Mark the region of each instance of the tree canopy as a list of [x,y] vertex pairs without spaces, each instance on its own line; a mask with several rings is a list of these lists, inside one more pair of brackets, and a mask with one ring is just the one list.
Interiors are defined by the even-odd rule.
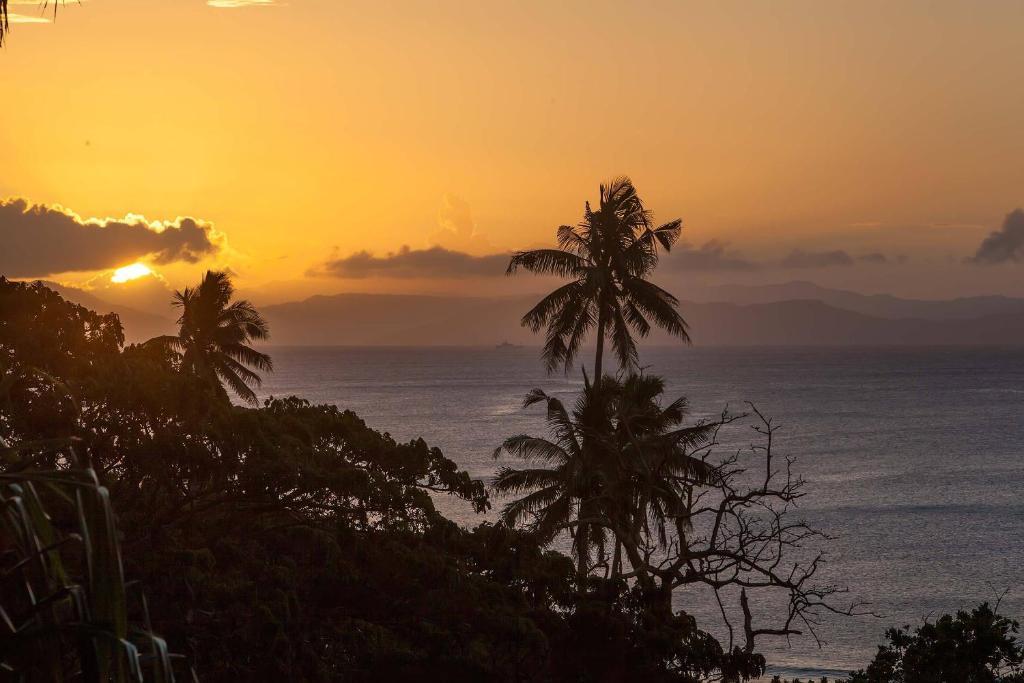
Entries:
[[[715,672],[728,663],[722,647],[685,613],[652,621],[646,601],[626,585],[608,592],[578,591],[575,564],[526,530],[484,523],[469,531],[444,518],[433,505],[435,496],[451,496],[480,511],[491,505],[486,487],[421,439],[402,442],[370,428],[352,412],[291,397],[269,399],[257,407],[234,405],[185,364],[182,355],[162,344],[125,345],[119,321],[68,302],[41,285],[0,280],[0,357],[4,374],[22,377],[0,403],[0,438],[22,446],[5,453],[5,477],[88,466],[108,493],[116,518],[126,581],[144,587],[149,627],[190,663],[201,680],[375,681],[388,680],[600,681],[639,678],[655,681],[693,681],[696,672]],[[63,546],[72,580],[83,571],[71,545]],[[53,520],[61,534],[74,534],[74,518],[57,513]],[[69,510],[53,491],[39,492],[49,510]]]

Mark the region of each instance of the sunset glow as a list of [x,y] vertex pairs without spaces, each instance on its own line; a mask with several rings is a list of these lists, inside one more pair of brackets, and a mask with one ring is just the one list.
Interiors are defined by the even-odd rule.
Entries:
[[15,681],[131,680],[520,682],[657,681],[892,683],[1024,682],[1024,513],[1024,56],[1024,0],[642,0],[384,0],[0,0],[0,481],[1,668]]
[[111,282],[116,283],[123,283],[149,275],[153,272],[147,266],[141,263],[133,263],[133,264],[116,269],[111,278]]
[[[6,96],[19,104],[0,113],[4,168],[0,196],[69,209],[87,222],[132,214],[157,222],[189,216],[219,232],[227,242],[164,257],[160,271],[171,287],[182,287],[208,268],[232,268],[239,287],[262,303],[340,292],[437,293],[526,293],[532,284],[495,276],[453,277],[427,253],[415,279],[403,262],[356,278],[328,265],[367,251],[374,258],[441,247],[473,257],[490,257],[543,243],[557,225],[573,222],[602,179],[627,173],[660,213],[684,219],[683,243],[666,260],[665,283],[758,286],[801,279],[832,287],[911,296],[1024,295],[1024,279],[1011,267],[967,262],[1007,215],[1024,202],[1019,123],[1024,112],[1018,37],[1024,6],[1017,3],[830,3],[654,2],[622,7],[573,0],[563,3],[382,3],[360,7],[340,2],[231,0],[161,3],[105,0],[61,5],[56,23],[13,26],[3,54]],[[38,264],[23,276],[48,278],[61,265]],[[17,5],[20,15],[53,18],[31,2]],[[149,254],[145,238],[133,254],[118,253],[123,265]],[[37,124],[55,111],[63,112],[57,131]],[[111,267],[96,257],[81,280]],[[39,63],[49,63],[45,89],[39,86]],[[166,44],[166,35],[189,35],[184,45]],[[701,267],[682,267],[691,251]],[[618,49],[593,51],[592,44],[616,44]]]

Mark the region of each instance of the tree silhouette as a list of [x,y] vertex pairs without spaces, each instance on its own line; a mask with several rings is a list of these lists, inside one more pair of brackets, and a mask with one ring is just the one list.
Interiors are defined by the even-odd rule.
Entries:
[[175,293],[173,302],[182,312],[177,322],[180,326],[179,335],[158,337],[149,342],[167,346],[181,354],[182,369],[210,381],[223,392],[222,381],[241,399],[251,404],[257,400],[252,388],[261,385],[261,377],[250,368],[262,371],[273,371],[271,358],[248,345],[251,340],[265,340],[269,338],[268,324],[247,300],[232,301],[234,288],[227,273],[207,271],[200,284]]
[[592,526],[585,520],[600,493],[601,459],[598,451],[603,437],[601,425],[604,420],[595,419],[594,412],[605,412],[597,389],[588,384],[587,390],[579,396],[571,414],[560,400],[536,388],[529,392],[524,401],[524,408],[544,402],[551,439],[523,434],[508,438],[495,450],[494,457],[499,458],[503,450],[535,466],[519,469],[504,466],[500,467],[492,483],[493,490],[502,494],[525,495],[507,504],[500,515],[502,520],[510,529],[527,522],[527,526],[542,544],[550,543],[559,533],[569,530],[573,537],[572,552],[577,561],[577,580],[583,583],[590,572],[590,550],[593,545],[604,546],[604,534],[600,531],[592,536]]
[[[536,389],[527,397],[527,405],[546,400],[551,439],[522,435],[509,438],[494,454],[506,451],[527,461],[527,469],[501,468],[491,487],[498,493],[523,496],[505,505],[501,522],[525,527],[541,543],[550,542],[560,531],[574,532],[573,551],[577,559],[577,584],[582,587],[593,581],[592,571],[603,566],[605,577],[617,580],[598,589],[626,585],[655,623],[670,624],[679,616],[673,612],[672,597],[675,589],[708,590],[719,603],[729,639],[722,671],[728,681],[762,674],[764,661],[754,648],[757,639],[807,633],[817,639],[816,628],[824,614],[865,614],[863,603],[835,604],[840,587],[815,582],[824,557],[808,548],[825,535],[790,514],[802,494],[804,480],[793,475],[789,457],[781,465],[773,456],[775,425],[750,405],[756,419],[752,429],[762,441],[724,456],[714,456],[720,430],[741,417],[724,412],[719,419],[684,426],[687,408],[684,398],[662,405],[663,380],[643,374],[630,374],[621,379],[606,376],[599,386],[587,383],[571,414],[555,399]],[[752,595],[789,603],[786,609],[770,611],[767,624],[758,624],[749,605]],[[605,552],[609,539],[616,544],[610,562]],[[592,549],[596,549],[600,562],[589,561]]]
[[998,601],[994,609],[986,602],[970,611],[960,610],[954,615],[944,614],[935,621],[926,623],[911,632],[908,626],[888,629],[886,633],[887,644],[879,646],[875,657],[866,670],[853,672],[849,683],[924,683],[934,681],[954,681],[965,683],[1024,683],[1024,645],[1018,639],[1019,623],[998,614]]
[[679,399],[662,408],[659,402],[665,386],[659,377],[636,374],[621,380],[607,376],[600,385],[587,381],[570,414],[561,401],[536,388],[527,395],[523,406],[546,403],[550,439],[526,435],[511,436],[494,453],[498,458],[503,450],[535,466],[522,469],[501,466],[491,487],[500,494],[527,494],[505,505],[501,520],[511,527],[525,523],[546,544],[560,532],[571,529],[579,582],[584,583],[591,570],[590,552],[593,547],[604,561],[609,534],[614,534],[615,548],[610,572],[615,577],[621,572],[620,547],[626,541],[633,547],[641,545],[635,537],[655,533],[663,545],[667,540],[666,519],[673,519],[685,506],[685,495],[694,483],[707,483],[714,471],[691,452],[711,441],[718,426],[712,423],[680,428],[686,414],[686,399]]
[[653,323],[688,343],[687,324],[677,311],[678,299],[646,279],[657,265],[659,246],[668,252],[681,233],[680,218],[655,228],[650,212],[646,210],[631,181],[623,176],[600,186],[600,203],[596,211],[586,202],[583,219],[576,227],[564,225],[557,230],[558,248],[515,252],[510,261],[506,274],[513,274],[520,268],[539,274],[550,274],[572,280],[546,296],[522,318],[522,324],[535,332],[547,326],[543,355],[548,373],[562,364],[568,372],[586,336],[596,327],[595,384],[601,381],[605,336],[610,335],[614,351],[622,367],[635,369],[639,360],[633,335],[647,337]]
[[615,455],[618,459],[613,470],[617,475],[609,480],[614,485],[609,498],[614,502],[608,522],[617,537],[612,576],[621,574],[620,538],[635,543],[641,537],[655,537],[660,547],[666,547],[669,537],[667,526],[685,514],[688,495],[696,485],[709,485],[716,475],[714,468],[693,454],[711,442],[721,424],[714,422],[704,422],[683,426],[688,413],[688,401],[683,396],[662,407],[661,400],[665,387],[662,377],[648,374],[633,374],[612,386]]

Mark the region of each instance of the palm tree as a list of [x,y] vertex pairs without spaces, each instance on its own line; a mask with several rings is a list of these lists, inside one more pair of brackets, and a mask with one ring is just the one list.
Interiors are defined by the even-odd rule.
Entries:
[[550,543],[559,533],[569,530],[573,538],[572,553],[577,560],[577,576],[582,586],[590,572],[590,549],[595,545],[603,551],[605,538],[604,529],[591,523],[602,488],[602,444],[606,442],[601,426],[607,423],[607,408],[599,391],[588,383],[587,388],[578,398],[571,415],[560,400],[536,388],[529,392],[524,401],[524,408],[544,402],[551,439],[522,434],[508,438],[493,452],[496,459],[505,451],[532,466],[522,469],[500,466],[492,485],[492,490],[505,495],[527,494],[506,504],[501,513],[501,521],[511,527],[525,525],[543,544]]
[[663,407],[659,400],[665,389],[662,378],[635,373],[622,380],[607,376],[600,385],[586,383],[570,414],[561,401],[536,388],[527,395],[524,406],[545,402],[551,439],[520,434],[507,439],[495,452],[496,459],[504,451],[525,461],[529,466],[523,469],[501,466],[491,486],[496,493],[523,496],[506,504],[501,514],[502,522],[510,526],[525,526],[546,544],[564,530],[573,530],[573,553],[577,560],[577,577],[582,585],[591,570],[590,551],[594,547],[603,559],[609,532],[614,535],[615,551],[610,572],[615,576],[621,573],[620,549],[625,549],[632,564],[637,565],[651,535],[663,546],[668,542],[667,523],[679,521],[686,507],[687,494],[693,486],[709,482],[714,470],[692,453],[712,440],[717,423],[681,426],[687,414],[686,400],[681,398]]
[[657,265],[659,247],[670,250],[682,231],[680,218],[656,228],[629,178],[622,177],[600,186],[600,203],[596,211],[586,202],[583,220],[576,227],[564,225],[557,230],[558,248],[515,252],[506,271],[510,275],[522,268],[537,274],[549,274],[571,279],[568,283],[551,292],[523,317],[521,323],[535,332],[546,326],[547,330],[543,354],[547,370],[551,372],[560,365],[568,372],[586,336],[596,327],[595,384],[601,381],[605,336],[610,335],[615,354],[623,368],[634,369],[639,363],[633,333],[646,338],[653,323],[688,343],[687,324],[677,311],[678,299],[646,279]]
[[165,344],[181,355],[182,369],[209,380],[223,392],[222,381],[241,399],[251,404],[258,400],[251,387],[259,387],[262,378],[250,368],[265,372],[273,369],[271,358],[248,345],[251,340],[263,341],[269,338],[269,326],[249,301],[232,301],[234,288],[227,273],[207,271],[199,285],[175,292],[173,304],[181,310],[179,335],[158,337],[149,343]]

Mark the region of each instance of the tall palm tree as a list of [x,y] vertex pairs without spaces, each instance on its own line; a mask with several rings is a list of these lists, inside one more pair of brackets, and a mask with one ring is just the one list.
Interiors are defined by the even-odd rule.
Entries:
[[679,300],[647,279],[657,264],[659,247],[669,251],[681,233],[680,218],[656,227],[629,178],[621,177],[600,186],[600,202],[596,211],[586,202],[583,219],[577,226],[560,226],[557,232],[558,248],[515,252],[506,271],[510,275],[522,268],[537,274],[549,274],[570,279],[568,283],[551,292],[523,317],[521,323],[535,332],[547,326],[543,357],[549,373],[562,364],[568,372],[585,338],[596,327],[595,384],[601,381],[605,337],[610,336],[615,354],[623,368],[637,368],[638,356],[633,334],[646,338],[652,322],[689,344],[687,325],[677,310]]
[[692,453],[712,440],[717,426],[714,422],[683,426],[688,407],[683,397],[662,407],[663,379],[651,375],[633,374],[622,380],[607,376],[600,385],[587,383],[570,414],[560,400],[535,389],[526,396],[525,406],[546,402],[550,439],[526,435],[511,436],[495,452],[496,459],[504,451],[527,462],[527,468],[500,467],[491,487],[499,494],[523,496],[506,504],[500,516],[510,526],[524,525],[538,535],[539,542],[549,542],[566,529],[573,530],[573,553],[577,559],[578,578],[582,585],[591,570],[590,552],[593,547],[604,558],[609,533],[614,536],[615,550],[611,568],[613,576],[621,573],[620,548],[625,549],[632,564],[638,562],[648,538],[664,546],[668,541],[668,523],[682,522],[689,490],[695,485],[706,484],[715,475],[712,468]]
[[223,391],[223,385],[227,385],[239,398],[251,404],[258,401],[252,388],[261,385],[261,376],[250,368],[260,371],[272,371],[273,367],[270,357],[253,349],[248,343],[253,340],[263,341],[270,337],[267,323],[250,302],[243,300],[232,301],[234,288],[227,273],[207,271],[199,285],[175,292],[173,304],[181,310],[179,335],[158,337],[150,342],[166,345],[181,354],[182,369],[209,380]]

